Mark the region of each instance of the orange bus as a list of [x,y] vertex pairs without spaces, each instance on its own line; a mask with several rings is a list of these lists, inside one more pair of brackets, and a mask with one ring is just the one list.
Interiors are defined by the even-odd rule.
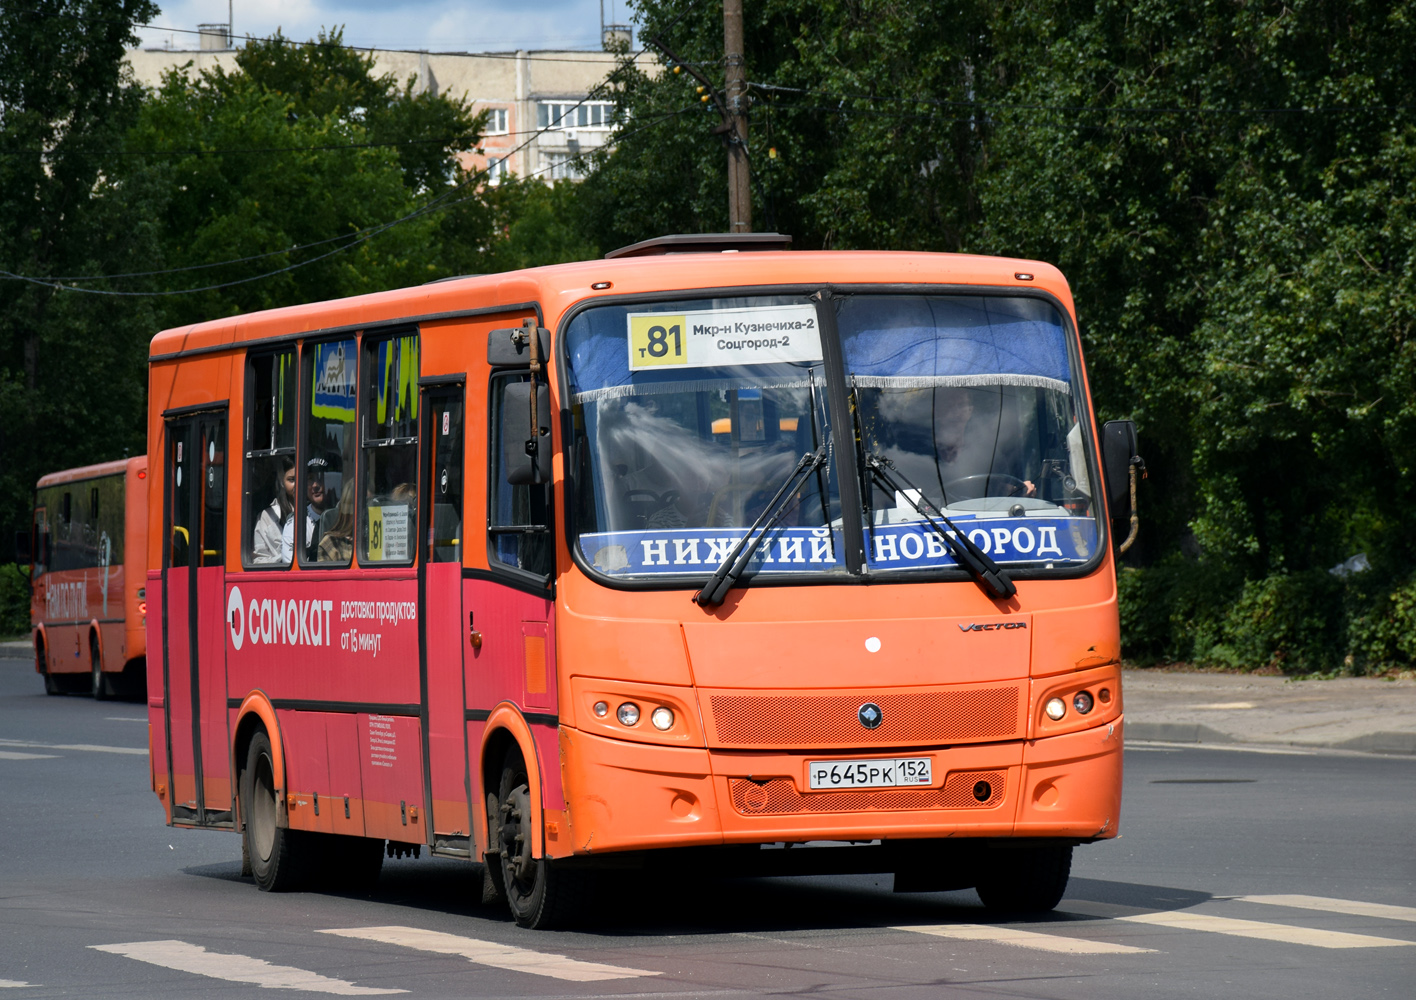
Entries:
[[44,677],[46,694],[88,693],[101,700],[120,695],[140,695],[146,680],[147,456],[142,456],[48,474],[37,482],[31,532],[22,538],[20,556],[31,564],[31,616],[36,671]]
[[899,892],[974,887],[991,908],[1050,909],[1063,894],[1074,847],[1117,835],[1122,777],[1122,702],[1113,540],[1131,517],[1125,479],[1135,446],[1130,424],[1095,426],[1068,283],[1050,264],[919,252],[790,252],[783,236],[661,237],[594,261],[477,277],[218,320],[159,333],[150,350],[151,782],[171,825],[241,831],[245,858],[260,889],[376,878],[384,857],[420,851],[486,863],[485,892],[504,897],[518,924],[544,928],[564,919],[586,880],[689,858],[738,873],[892,872]]

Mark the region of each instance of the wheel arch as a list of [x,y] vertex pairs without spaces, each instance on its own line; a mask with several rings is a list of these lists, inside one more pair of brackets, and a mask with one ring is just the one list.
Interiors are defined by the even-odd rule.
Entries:
[[264,731],[271,743],[273,779],[277,793],[284,793],[284,770],[283,747],[277,715],[269,700],[263,692],[256,691],[247,695],[238,709],[231,745],[232,758],[230,771],[234,779],[238,829],[244,821],[240,814],[240,785],[251,741],[257,732]]
[[91,653],[96,651],[99,657],[101,671],[105,662],[104,655],[104,646],[101,627],[97,619],[91,619],[88,625],[88,642]]
[[485,814],[487,792],[498,788],[503,758],[512,745],[517,746],[527,767],[529,794],[533,815],[531,824],[533,857],[541,858],[544,853],[542,779],[542,766],[529,725],[516,707],[505,701],[490,712],[480,745],[478,774],[481,778],[481,794],[473,804],[480,842],[484,845],[483,852],[491,848],[489,817]]
[[38,624],[33,627],[33,647],[35,655],[35,668],[37,673],[43,674],[47,672],[47,656],[46,652],[49,646],[45,626],[42,624]]

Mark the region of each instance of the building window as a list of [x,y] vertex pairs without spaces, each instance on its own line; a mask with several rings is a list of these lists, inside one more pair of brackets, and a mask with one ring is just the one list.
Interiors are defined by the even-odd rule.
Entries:
[[487,166],[487,184],[495,186],[501,182],[508,174],[507,158],[489,158]]
[[501,107],[486,108],[488,115],[485,135],[503,135],[509,131],[508,120],[508,109]]
[[575,159],[571,154],[564,152],[542,152],[541,157],[541,165],[540,174],[542,179],[551,181],[562,180],[578,180],[582,177],[575,165]]
[[568,101],[543,101],[538,104],[538,127],[544,129],[570,129],[607,130],[613,127],[614,107],[613,102],[591,101],[576,102]]

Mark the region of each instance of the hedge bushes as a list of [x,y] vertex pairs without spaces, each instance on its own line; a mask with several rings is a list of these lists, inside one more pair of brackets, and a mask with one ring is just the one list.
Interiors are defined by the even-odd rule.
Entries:
[[1148,568],[1122,567],[1118,578],[1123,648],[1127,660],[1142,666],[1171,661],[1249,670],[1264,669],[1299,675],[1347,673],[1372,674],[1416,666],[1416,578],[1392,581],[1371,571],[1340,577],[1322,569],[1280,574],[1246,580],[1232,568],[1211,561],[1175,557]]
[[0,638],[27,635],[30,630],[30,583],[27,569],[12,563],[0,565]]

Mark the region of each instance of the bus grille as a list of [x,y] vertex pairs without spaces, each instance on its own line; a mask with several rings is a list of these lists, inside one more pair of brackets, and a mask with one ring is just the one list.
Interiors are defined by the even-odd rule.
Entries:
[[[729,779],[730,793],[736,812],[749,816],[815,813],[831,813],[885,810],[990,808],[1001,803],[1005,795],[1005,770],[951,773],[941,788],[922,789],[882,788],[865,790],[800,793],[791,779],[778,778],[759,783],[742,778]],[[976,800],[974,789],[979,781],[987,782],[992,791],[985,801]]]
[[[721,747],[812,748],[927,745],[1021,738],[1023,721],[1019,712],[1019,689],[1015,686],[918,693],[878,695],[711,695],[712,745]],[[856,713],[864,702],[876,703],[884,719],[877,729],[864,729]]]

